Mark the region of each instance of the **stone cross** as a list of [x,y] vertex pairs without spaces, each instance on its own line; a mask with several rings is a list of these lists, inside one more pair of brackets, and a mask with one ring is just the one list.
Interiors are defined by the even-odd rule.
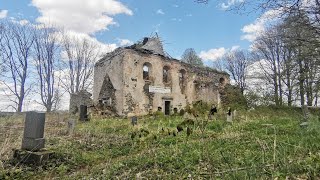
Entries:
[[87,106],[83,105],[80,105],[80,121],[87,121],[88,119],[87,110]]
[[20,149],[32,151],[37,151],[45,147],[44,131],[45,121],[45,113],[29,112],[27,112],[25,116],[25,122],[23,138],[22,143],[22,148]]

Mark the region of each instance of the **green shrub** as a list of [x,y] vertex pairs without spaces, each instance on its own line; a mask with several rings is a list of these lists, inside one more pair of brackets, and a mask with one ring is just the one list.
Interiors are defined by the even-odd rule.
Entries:
[[183,116],[185,114],[185,110],[183,109],[181,109],[179,113],[180,116]]
[[163,118],[164,117],[164,113],[161,111],[158,111],[154,112],[154,117],[157,118]]
[[241,92],[239,87],[228,84],[228,85],[225,86],[223,91],[220,92],[221,102],[223,107],[229,107],[232,109],[247,109],[248,105],[247,101],[245,97]]

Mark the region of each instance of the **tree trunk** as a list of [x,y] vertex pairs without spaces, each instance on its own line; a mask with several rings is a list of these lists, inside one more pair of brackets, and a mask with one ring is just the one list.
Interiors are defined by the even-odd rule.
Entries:
[[288,91],[287,103],[289,107],[292,106],[292,90],[290,78],[290,70],[288,65],[287,63],[286,72],[286,79]]
[[279,106],[279,89],[277,75],[277,70],[275,61],[273,61],[273,67],[274,65],[273,70],[273,78],[274,90],[275,102],[276,106]]
[[22,112],[23,100],[24,99],[20,97],[18,100],[18,106],[16,112]]
[[300,98],[301,106],[305,105],[305,99],[304,95],[305,97],[304,81],[305,81],[304,76],[304,71],[303,67],[302,62],[301,60],[298,60],[299,68],[299,88]]

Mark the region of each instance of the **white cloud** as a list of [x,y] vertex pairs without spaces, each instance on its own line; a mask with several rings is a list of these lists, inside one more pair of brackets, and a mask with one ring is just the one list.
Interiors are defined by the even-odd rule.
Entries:
[[183,20],[180,18],[171,18],[172,21],[177,21],[181,22]]
[[24,19],[22,20],[21,21],[20,19],[19,24],[23,26],[29,23],[29,21]]
[[162,9],[158,9],[156,12],[157,14],[164,15],[165,14]]
[[242,3],[246,0],[227,0],[227,2],[223,3],[221,3],[221,7],[224,11],[225,10],[229,8],[237,3]]
[[241,40],[247,40],[251,42],[255,40],[259,35],[261,33],[264,31],[264,23],[263,23],[259,21],[256,22],[245,26],[241,29],[244,34],[245,32],[245,34],[241,36]]
[[192,17],[194,15],[190,14],[185,15],[188,17]]
[[116,0],[90,0],[92,1],[84,0],[46,0],[48,1],[40,0],[32,0],[32,5],[38,8],[41,14],[41,16],[37,18],[38,22],[46,24],[55,24],[56,26],[60,26],[68,30],[71,30],[82,33],[92,34],[99,31],[108,29],[109,25],[113,25],[116,23],[111,16],[119,14],[123,14],[132,15],[132,11],[120,2]]
[[230,51],[235,51],[241,48],[239,47],[241,46],[235,45],[237,46],[232,46]]
[[207,51],[201,51],[199,56],[203,59],[206,60],[214,61],[224,56],[224,55],[227,51],[228,50],[223,47],[220,48],[215,49],[211,49]]
[[[89,40],[89,41],[98,45],[97,51],[102,54],[112,51],[119,46],[115,43],[107,43],[98,41],[95,37],[92,36],[93,34],[106,29],[111,25],[117,25],[117,22],[114,21],[112,17],[118,14],[122,14],[133,15],[132,11],[120,2],[117,0],[94,0],[90,1],[84,0],[32,0],[31,4],[37,8],[41,15],[37,18],[37,22],[48,26],[53,25],[57,27],[61,27],[65,29],[65,34],[70,37],[75,37],[79,39],[85,38]],[[24,102],[24,110],[43,110],[43,107],[36,103],[40,98],[36,95],[29,95]],[[5,95],[6,99],[6,103],[0,104],[1,109],[13,111],[7,106],[12,104],[9,99],[9,95]],[[68,93],[61,98],[66,101],[62,103],[61,109],[68,109],[69,100]],[[16,20],[15,18],[11,18],[11,20],[22,25],[29,24],[31,23],[26,20]],[[0,18],[3,18],[7,16],[7,10],[0,11]],[[129,41],[124,40],[119,42],[119,44],[131,43]],[[0,93],[0,98],[5,96]],[[39,24],[34,26],[41,28]],[[2,91],[0,83],[0,91]],[[72,43],[77,43],[76,41]]]
[[207,51],[201,51],[199,55],[199,57],[205,60],[210,61],[215,61],[220,59],[218,58],[222,58],[226,53],[238,50],[239,48],[240,50],[240,46],[236,45],[237,46],[233,46],[230,48],[226,48],[222,47],[214,49],[211,49]]
[[[91,43],[97,45],[97,51],[100,51],[96,53],[99,53],[104,54],[110,52],[114,50],[118,47],[117,44],[113,43],[110,44],[101,42],[96,39],[96,38],[84,33],[79,33],[72,31],[66,31],[64,34],[68,37],[75,40],[72,42],[76,44],[78,43],[82,43],[81,42],[82,39],[86,39]],[[62,54],[63,57],[66,57],[66,55]],[[62,39],[59,40],[62,42]],[[61,36],[60,38],[62,38]]]
[[127,39],[118,39],[119,45],[122,46],[128,46],[133,44],[133,42]]
[[176,4],[171,5],[176,8],[178,8],[180,6]]
[[251,42],[255,40],[265,29],[266,26],[278,20],[279,19],[279,15],[282,13],[282,9],[281,8],[279,9],[270,10],[261,15],[258,19],[256,19],[254,23],[246,25],[241,29],[244,34],[245,32],[245,34],[241,36],[241,40],[247,40]]
[[7,17],[8,11],[9,10],[0,10],[0,19],[5,18]]

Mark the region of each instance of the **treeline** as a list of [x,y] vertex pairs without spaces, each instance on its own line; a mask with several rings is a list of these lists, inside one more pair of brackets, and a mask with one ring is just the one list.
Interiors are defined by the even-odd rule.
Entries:
[[[279,19],[275,23],[269,24],[265,31],[259,35],[253,43],[251,51],[241,50],[237,50],[229,52],[219,61],[214,65],[218,68],[222,66],[222,69],[226,70],[230,73],[233,80],[246,95],[251,105],[268,104],[273,104],[279,106],[285,105],[289,106],[296,105],[300,105],[317,106],[318,102],[320,86],[320,53],[319,49],[320,41],[319,37],[320,33],[320,3],[316,0],[306,2],[302,1],[265,1],[261,0],[256,2],[255,7],[265,12],[272,10],[277,10]],[[238,10],[242,7],[248,7],[247,4],[254,1],[247,1],[236,6],[231,7],[232,10]]]
[[296,101],[300,102],[300,105],[317,105],[318,101],[320,75],[319,73],[320,67],[319,60],[320,56],[319,47],[320,40],[317,30],[313,25],[308,16],[304,11],[298,10],[293,13],[291,13],[279,23],[269,28],[266,32],[256,39],[253,45],[256,58],[260,60],[259,63],[261,71],[260,77],[272,86],[272,95],[275,105],[286,105],[290,106]]
[[99,44],[90,39],[74,36],[53,26],[37,25],[28,23],[24,24],[15,21],[1,20],[0,23],[0,73],[1,77],[0,82],[7,96],[12,103],[10,106],[18,112],[22,111],[24,102],[27,96],[40,96],[38,103],[44,106],[47,112],[55,110],[60,106],[61,98],[64,92],[75,93],[88,88],[92,83],[92,76],[94,63],[99,54]]

